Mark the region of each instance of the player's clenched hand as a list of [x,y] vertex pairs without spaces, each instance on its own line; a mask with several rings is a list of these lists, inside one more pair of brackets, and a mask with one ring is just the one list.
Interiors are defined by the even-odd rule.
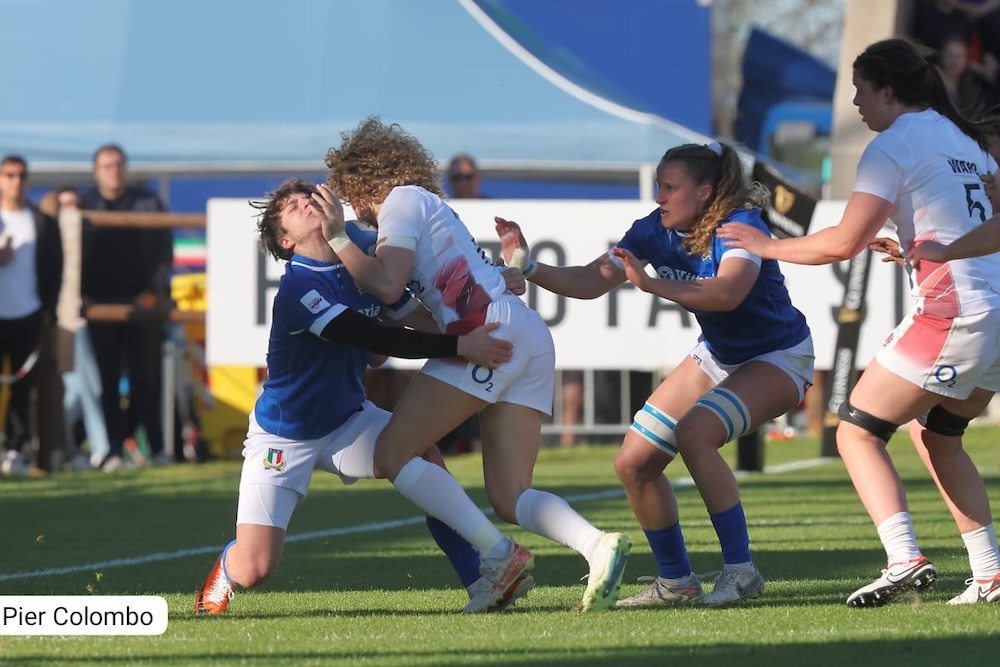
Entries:
[[510,360],[512,356],[513,346],[510,341],[492,337],[488,334],[499,327],[501,323],[493,322],[479,327],[467,334],[460,336],[458,340],[458,354],[475,364],[493,369]]
[[312,195],[312,199],[318,207],[323,219],[322,230],[324,237],[329,241],[337,237],[346,237],[346,226],[343,207],[339,199],[330,187],[324,184],[318,184],[317,192]]
[[523,269],[528,265],[530,256],[528,244],[523,235],[519,226],[516,222],[506,220],[500,217],[494,217],[496,231],[501,241],[501,250],[505,263],[509,266]]
[[719,226],[716,231],[716,235],[723,240],[724,246],[743,248],[752,254],[762,258],[771,258],[769,250],[775,242],[769,235],[754,227],[745,223],[735,222],[728,222]]
[[881,262],[894,262],[901,266],[905,266],[905,260],[902,255],[899,243],[894,239],[887,237],[879,237],[867,245],[868,249],[874,252],[884,253],[886,257],[882,258]]
[[628,280],[637,287],[647,292],[647,287],[650,277],[645,271],[643,263],[628,250],[620,247],[616,247],[611,250],[613,255],[622,261]]

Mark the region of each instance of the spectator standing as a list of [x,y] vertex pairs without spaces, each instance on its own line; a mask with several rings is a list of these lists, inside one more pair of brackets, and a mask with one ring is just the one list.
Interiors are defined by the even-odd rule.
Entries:
[[4,450],[1,465],[4,474],[26,474],[29,468],[22,457],[23,447],[32,440],[35,431],[31,414],[31,394],[39,373],[38,355],[48,327],[55,321],[55,313],[63,267],[63,253],[58,225],[54,219],[44,214],[27,200],[28,180],[28,164],[21,156],[8,155],[0,160],[0,360],[8,359],[12,382],[4,436]]
[[584,397],[584,374],[582,370],[562,370],[561,375],[561,423],[565,429],[560,436],[560,446],[565,447],[574,447],[577,443],[577,434],[565,427],[577,426],[582,420]]
[[[101,379],[102,403],[111,451],[101,467],[109,473],[121,467],[126,429],[120,404],[120,382],[124,370],[128,379],[131,403],[148,439],[153,465],[170,463],[164,451],[161,406],[162,386],[160,352],[164,337],[164,325],[157,319],[122,322],[90,321],[88,327]],[[81,292],[84,306],[94,303],[130,304],[147,310],[168,304],[169,281],[173,260],[172,233],[170,229],[144,229],[129,227],[100,227],[84,222],[83,234]],[[83,210],[152,212],[165,212],[165,207],[155,193],[143,187],[127,185],[127,157],[121,147],[110,143],[97,149],[93,161],[95,187],[81,194],[80,206]]]
[[447,172],[447,176],[452,199],[472,199],[489,198],[483,194],[480,189],[481,183],[481,173],[475,160],[470,154],[458,154],[450,160]]

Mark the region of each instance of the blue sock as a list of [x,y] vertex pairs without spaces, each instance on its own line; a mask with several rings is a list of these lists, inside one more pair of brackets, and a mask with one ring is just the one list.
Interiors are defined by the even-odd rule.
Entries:
[[471,544],[444,523],[436,518],[428,515],[426,521],[429,532],[441,550],[445,553],[463,584],[466,588],[480,578],[480,555]]
[[236,539],[234,539],[225,546],[220,558],[220,561],[222,573],[226,580],[231,586],[235,587],[236,585],[229,576],[225,565],[227,554],[230,548],[236,544]]
[[659,577],[674,579],[686,576],[692,572],[681,528],[679,522],[665,529],[655,530],[643,530],[651,547],[657,567]]
[[741,503],[737,503],[734,507],[719,513],[709,514],[719,539],[723,554],[724,564],[746,563],[751,561],[747,523]]

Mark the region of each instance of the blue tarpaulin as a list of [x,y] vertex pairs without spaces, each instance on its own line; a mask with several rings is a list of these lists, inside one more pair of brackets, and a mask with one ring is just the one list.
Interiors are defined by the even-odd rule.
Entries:
[[[328,147],[367,116],[378,115],[416,134],[441,160],[463,150],[494,164],[549,165],[633,164],[655,162],[668,146],[702,137],[683,123],[706,129],[709,80],[708,10],[695,0],[613,2],[500,2],[461,0],[173,0],[166,2],[133,0],[6,0],[2,6],[9,67],[1,68],[0,149],[25,155],[36,169],[88,167],[95,147],[110,140],[124,145],[134,166],[147,169],[293,168],[320,163]],[[680,109],[689,96],[703,118],[678,122],[665,116],[666,90]],[[678,67],[672,48],[683,48],[685,67]],[[660,28],[632,21],[639,12]],[[618,76],[631,60],[636,71]],[[521,24],[511,18],[519,10],[526,12]],[[598,30],[606,39],[595,41],[588,31]],[[685,32],[692,38],[673,45]],[[602,61],[602,50],[616,57]],[[577,40],[593,42],[582,50]]]

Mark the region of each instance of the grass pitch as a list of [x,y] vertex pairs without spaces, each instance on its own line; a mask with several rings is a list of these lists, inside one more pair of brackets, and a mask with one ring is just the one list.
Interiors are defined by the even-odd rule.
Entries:
[[[344,488],[334,476],[316,473],[309,497],[294,515],[279,576],[260,589],[238,593],[224,617],[197,617],[192,613],[194,595],[218,553],[233,534],[240,465],[231,462],[117,473],[57,474],[44,479],[0,479],[0,595],[162,595],[168,602],[171,618],[165,635],[150,637],[0,637],[1,665],[580,665],[803,665],[890,665],[993,664],[1000,630],[1000,604],[951,607],[945,601],[962,590],[969,573],[962,541],[933,485],[902,430],[889,445],[906,484],[921,546],[941,572],[936,589],[919,598],[909,596],[881,609],[848,609],[844,598],[884,568],[884,552],[838,459],[797,467],[785,464],[815,459],[820,447],[814,438],[767,443],[767,465],[779,471],[748,474],[740,480],[756,561],[768,582],[761,598],[730,609],[632,609],[582,615],[572,611],[582,593],[587,566],[578,554],[514,527],[503,527],[536,553],[536,588],[508,613],[470,616],[459,613],[467,598],[443,555],[434,546],[417,511],[382,481],[366,481]],[[587,518],[603,529],[627,532],[635,543],[622,594],[640,591],[635,578],[656,573],[652,559],[611,468],[614,447],[543,450],[536,471],[535,486],[564,495]],[[716,537],[696,489],[678,484],[682,523],[695,570],[706,571],[722,566]],[[984,473],[995,507],[1000,501],[1000,433],[992,427],[969,430],[967,446]],[[486,506],[479,456],[449,458],[448,465],[480,506]],[[688,477],[677,461],[667,470],[673,481]]]

